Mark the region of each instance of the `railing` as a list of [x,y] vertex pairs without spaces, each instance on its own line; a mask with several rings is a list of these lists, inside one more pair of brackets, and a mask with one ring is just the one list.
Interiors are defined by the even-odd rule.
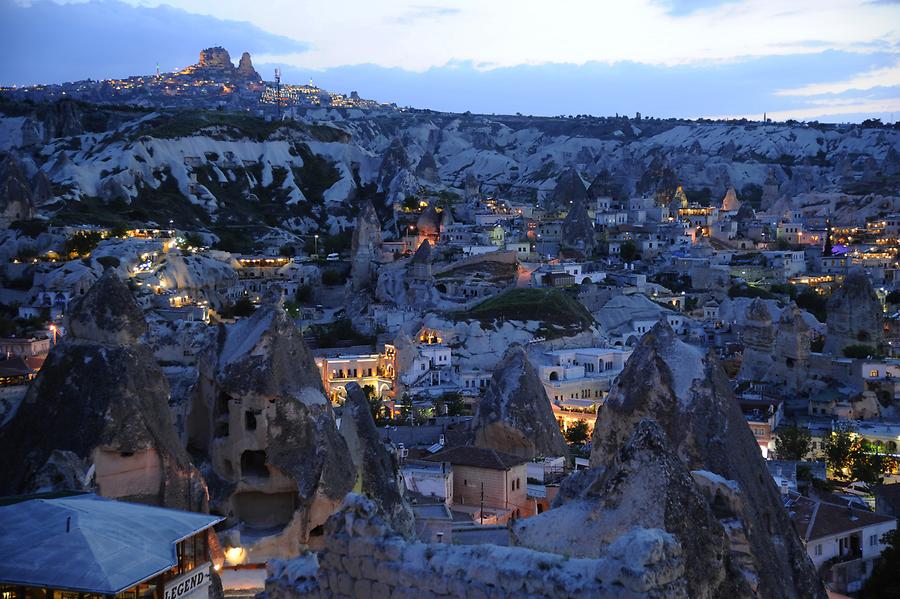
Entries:
[[867,579],[871,572],[873,560],[869,559],[862,559],[860,550],[832,559],[823,567],[825,580],[831,589],[840,593],[851,593],[859,591],[862,587],[863,582]]

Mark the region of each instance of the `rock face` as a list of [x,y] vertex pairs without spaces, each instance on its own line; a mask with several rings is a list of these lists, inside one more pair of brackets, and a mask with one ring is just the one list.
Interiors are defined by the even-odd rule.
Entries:
[[547,206],[548,210],[568,210],[573,206],[576,201],[587,202],[587,189],[581,177],[575,168],[573,167],[563,172],[558,178],[556,185],[552,193],[548,199]]
[[861,344],[877,347],[883,342],[883,311],[877,295],[868,277],[862,269],[854,269],[849,272],[840,288],[832,294],[827,303],[827,333],[824,351],[838,356],[842,356],[842,350],[849,345]]
[[[14,418],[0,432],[0,449],[5,457],[0,463],[0,483],[4,494],[67,488],[80,481],[84,488],[96,488],[101,495],[185,509],[204,510],[206,500],[205,485],[198,471],[193,467],[176,434],[167,403],[170,389],[151,352],[136,339],[147,328],[141,313],[125,285],[109,270],[69,312],[69,335],[50,354]],[[80,468],[94,466],[93,478]]]
[[538,456],[567,456],[567,448],[541,381],[520,345],[510,349],[495,369],[490,383],[478,407],[473,423],[476,446],[494,449],[510,454],[530,458]]
[[794,392],[801,390],[808,384],[808,371],[811,348],[811,332],[810,328],[802,316],[801,311],[795,303],[784,310],[778,323],[773,363],[769,373],[769,379],[772,383],[783,385],[788,390]]
[[639,422],[606,469],[594,469],[569,482],[560,494],[566,499],[564,504],[537,517],[520,521],[513,528],[514,544],[548,552],[572,554],[581,558],[598,558],[627,531],[645,529],[664,530],[678,541],[685,566],[683,582],[689,597],[750,596],[749,588],[737,572],[728,572],[729,548],[725,532],[716,519],[702,492],[696,486],[689,470],[673,452],[666,436],[654,421],[646,419]]
[[68,317],[68,329],[73,338],[103,345],[134,345],[147,330],[147,325],[140,308],[135,301],[129,289],[109,271],[95,283],[90,292],[83,297],[76,310],[72,310]]
[[198,66],[203,68],[229,70],[234,68],[231,60],[230,55],[226,49],[222,47],[212,47],[200,51]]
[[[649,526],[660,526],[678,538],[686,555],[687,581],[690,596],[825,597],[823,587],[781,503],[780,495],[768,473],[756,442],[734,398],[729,381],[715,357],[682,342],[663,320],[644,336],[609,394],[594,431],[591,463],[597,483],[588,486],[588,492],[560,494],[578,497],[604,526],[611,529],[617,520],[624,525],[642,525],[629,506],[641,504],[647,494],[662,499],[654,492],[615,479],[617,471],[637,472],[651,466],[675,485],[676,503],[666,503],[665,514],[653,516],[648,507]],[[689,471],[696,487],[707,499],[708,509],[717,522],[712,522],[689,497],[696,497],[682,473]],[[589,531],[580,536],[575,529],[569,541],[576,554],[591,550],[596,541]],[[535,538],[543,519],[551,522],[544,530],[552,531],[552,510],[522,523],[532,529],[529,538]],[[701,525],[687,528],[677,522],[683,516]],[[691,505],[691,516],[678,512]],[[701,561],[695,567],[691,554]]]
[[381,225],[373,204],[367,199],[358,217],[351,239],[351,278],[352,286],[355,291],[371,286],[374,273],[372,264],[380,257],[382,240],[381,231]]
[[409,542],[396,535],[378,514],[377,506],[363,497],[351,493],[342,507],[326,524],[325,549],[317,555],[311,553],[293,560],[269,562],[265,595],[271,599],[323,599],[335,597],[489,597],[501,599],[526,597],[619,599],[656,598],[687,599],[683,577],[686,567],[678,544],[673,536],[658,530],[637,529],[626,532],[598,558],[577,558],[518,547]]
[[432,247],[430,242],[426,239],[420,245],[410,260],[410,267],[409,276],[413,282],[424,283],[433,281],[432,265]]
[[481,193],[481,184],[474,172],[468,171],[464,180],[463,187],[466,200],[477,199]]
[[259,83],[262,79],[253,66],[250,54],[246,51],[242,54],[237,69],[232,62],[229,52],[224,47],[211,47],[201,51],[198,63],[188,69],[198,74],[210,76],[216,78],[243,80],[248,83]]
[[410,162],[403,143],[401,139],[394,138],[386,151],[379,168],[379,173],[377,178],[380,189],[388,191],[393,180],[403,171],[410,167]]
[[423,179],[431,183],[438,183],[439,179],[436,162],[435,163],[434,155],[430,152],[425,152],[419,161],[415,169],[415,174],[418,178]]
[[237,68],[236,73],[239,77],[256,81],[261,81],[261,78],[259,74],[255,69],[252,64],[251,56],[248,52],[244,52],[241,57]]
[[416,225],[420,241],[425,239],[430,240],[432,244],[436,243],[438,239],[440,231],[441,218],[433,204],[429,204],[422,212],[418,218]]
[[757,381],[764,381],[772,364],[775,341],[775,333],[769,310],[763,301],[757,298],[749,306],[747,312],[747,320],[742,333],[743,345],[742,362],[738,378],[742,380]]
[[562,229],[564,244],[579,250],[587,254],[592,254],[595,247],[595,240],[593,223],[588,214],[584,201],[576,199],[563,222]]
[[726,212],[737,212],[741,207],[742,203],[738,200],[736,192],[733,187],[729,187],[722,202],[722,210]]
[[354,382],[347,385],[347,400],[344,405],[340,431],[346,442],[356,469],[357,476],[354,491],[365,495],[377,505],[381,514],[395,531],[407,538],[413,538],[415,534],[415,524],[413,512],[403,494],[403,480],[399,473],[399,468],[395,455],[387,450],[379,435],[365,394],[358,384]]
[[189,442],[209,472],[211,503],[235,525],[226,534],[230,543],[247,548],[250,562],[295,555],[298,547],[312,541],[310,533],[323,523],[353,485],[353,467],[344,441],[336,427],[331,407],[325,396],[319,371],[294,322],[276,305],[264,305],[251,316],[232,325],[221,325],[216,343],[199,362],[199,391],[190,414],[188,429]]
[[767,177],[763,185],[763,193],[761,199],[760,206],[763,211],[768,210],[777,203],[781,196],[779,181],[775,175],[774,170],[768,169]]
[[31,186],[21,163],[11,152],[0,164],[0,225],[7,226],[14,221],[32,219],[35,214],[35,210]]

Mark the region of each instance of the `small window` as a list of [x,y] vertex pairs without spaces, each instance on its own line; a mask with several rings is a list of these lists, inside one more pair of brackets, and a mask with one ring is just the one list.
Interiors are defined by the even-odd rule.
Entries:
[[879,544],[878,535],[872,534],[874,535],[870,535],[869,540],[870,547],[871,546],[875,546]]
[[876,369],[872,369],[869,374],[870,377],[878,377],[879,375],[879,371]]
[[821,556],[822,554],[822,546],[821,544],[817,544],[815,547],[815,555],[817,556]]
[[256,415],[251,411],[245,411],[245,426],[246,430],[256,430],[257,426],[257,422]]

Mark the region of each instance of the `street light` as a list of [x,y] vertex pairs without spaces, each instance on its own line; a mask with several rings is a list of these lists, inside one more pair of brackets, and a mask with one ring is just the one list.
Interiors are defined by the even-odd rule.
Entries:
[[55,346],[57,343],[57,326],[54,324],[50,324],[49,329],[53,336],[53,345]]
[[314,236],[315,249],[315,253],[318,257],[318,249],[317,244],[319,236],[320,235],[316,234]]

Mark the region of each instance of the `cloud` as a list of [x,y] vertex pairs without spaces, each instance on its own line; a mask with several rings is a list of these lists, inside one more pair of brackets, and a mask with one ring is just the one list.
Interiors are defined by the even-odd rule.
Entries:
[[868,71],[843,80],[821,83],[816,83],[792,88],[782,89],[775,92],[778,96],[819,96],[829,94],[838,94],[853,90],[867,90],[877,87],[883,87],[900,86],[900,60],[895,65]]
[[162,5],[154,7],[138,7],[112,0],[63,4],[40,0],[24,5],[7,0],[0,0],[0,55],[5,57],[0,69],[0,85],[59,82],[89,78],[95,79],[152,73],[158,64],[164,72],[195,63],[202,48],[219,45],[226,47],[235,59],[244,51],[255,53],[303,53],[308,45],[289,38],[269,33],[250,23],[217,19]]
[[[794,119],[798,120],[839,121],[859,121],[872,117],[878,117],[883,119],[886,115],[900,113],[900,99],[896,97],[886,99],[850,98],[835,100],[822,100],[811,102],[807,108],[793,108],[786,110],[777,110],[766,113],[768,117],[777,120]],[[759,114],[751,114],[741,115],[729,114],[717,118],[759,118]],[[900,92],[900,88],[896,88],[895,93]]]
[[883,40],[897,49],[900,6],[889,4],[866,4],[859,0],[791,0],[786,13],[784,0],[629,0],[625,2],[574,0],[549,4],[544,0],[352,0],[318,3],[289,0],[257,0],[249,11],[245,0],[124,0],[133,3],[158,4],[163,1],[198,14],[249,21],[268,32],[309,42],[311,48],[292,66],[323,69],[370,62],[386,67],[397,67],[420,72],[455,61],[468,61],[500,68],[525,64],[633,61],[648,64],[675,65],[727,61],[753,57],[837,50],[878,51],[864,46],[874,40]]
[[[456,112],[517,113],[538,115],[583,114],[605,115],[641,113],[646,116],[697,118],[717,115],[762,117],[763,113],[783,115],[788,118],[825,120],[829,115],[835,120],[871,110],[890,112],[890,101],[900,96],[897,89],[872,89],[864,96],[850,94],[840,102],[811,104],[806,97],[776,96],[775,91],[792,86],[812,85],[829,78],[850,79],[857,73],[880,69],[894,64],[895,56],[889,53],[864,55],[859,53],[828,51],[823,53],[753,58],[730,62],[668,67],[627,62],[609,64],[594,62],[578,65],[567,63],[505,67],[483,70],[474,62],[459,61],[420,72],[368,64],[317,70],[286,66],[283,70],[285,81],[305,82],[311,77],[317,85],[336,91],[358,91],[362,96],[401,105]],[[880,113],[862,116],[880,116],[886,120],[888,115]]]
[[406,25],[410,25],[418,21],[428,21],[457,15],[461,13],[461,9],[454,7],[423,5],[412,6],[411,8],[403,14],[395,18],[396,22]]
[[686,16],[702,10],[714,9],[727,4],[733,4],[741,0],[661,0],[660,4],[666,7],[668,14],[675,16]]

